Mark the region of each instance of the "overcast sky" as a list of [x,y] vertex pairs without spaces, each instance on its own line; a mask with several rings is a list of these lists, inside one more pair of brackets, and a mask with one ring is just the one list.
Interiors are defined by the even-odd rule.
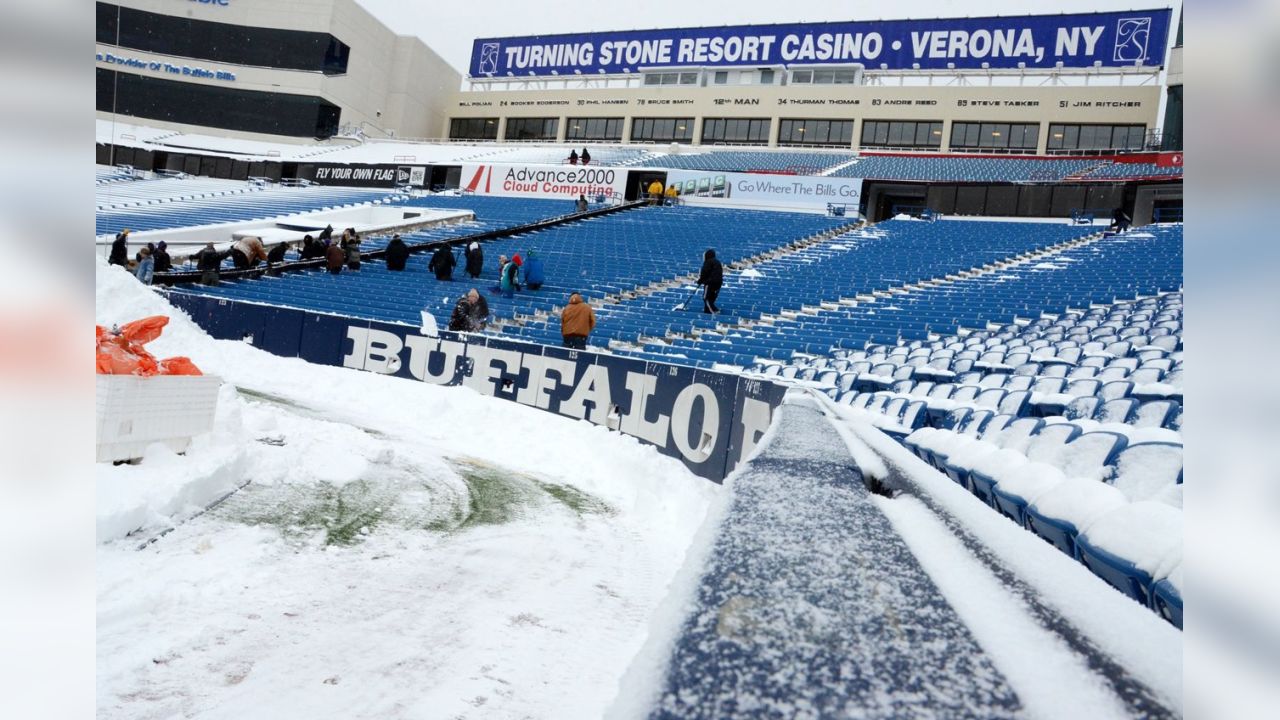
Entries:
[[1180,7],[1181,0],[1109,2],[1098,0],[906,0],[894,3],[808,2],[798,6],[785,0],[737,0],[730,2],[687,0],[641,0],[637,2],[548,2],[536,0],[492,0],[437,2],[430,0],[356,0],[397,33],[420,36],[425,43],[465,76],[474,38],[661,28],[779,23],[1063,13]]

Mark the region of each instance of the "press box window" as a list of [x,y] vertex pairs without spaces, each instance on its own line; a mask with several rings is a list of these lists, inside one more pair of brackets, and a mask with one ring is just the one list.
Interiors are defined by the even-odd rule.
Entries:
[[1012,149],[1033,151],[1037,148],[1039,125],[1035,123],[970,123],[954,122],[952,126],[952,135],[950,145],[952,149],[970,148],[985,149]]
[[755,145],[767,145],[771,121],[766,119],[704,118],[702,140],[702,144],[725,143]]
[[451,120],[449,138],[454,139],[483,140],[497,140],[498,121],[494,118],[456,118]]
[[504,137],[508,140],[555,140],[558,132],[558,118],[508,118],[505,129]]
[[1050,124],[1047,149],[1051,151],[1094,150],[1139,150],[1144,149],[1146,130],[1145,125],[1120,125]]
[[780,124],[778,140],[779,144],[806,145],[829,145],[848,146],[852,144],[853,121],[805,119],[783,119]]
[[622,137],[623,118],[569,118],[567,121],[566,140],[620,141]]
[[634,118],[632,124],[631,141],[673,142],[691,143],[694,118]]
[[942,133],[942,122],[936,121],[915,122],[911,121],[888,121],[868,120],[863,123],[861,146],[868,146],[923,148],[928,149],[941,147]]

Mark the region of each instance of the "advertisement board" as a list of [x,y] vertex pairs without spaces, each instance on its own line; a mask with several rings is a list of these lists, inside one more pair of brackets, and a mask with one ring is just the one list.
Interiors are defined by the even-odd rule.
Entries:
[[627,169],[608,167],[558,165],[485,164],[466,163],[462,165],[461,188],[475,194],[538,198],[559,198],[571,201],[582,195],[591,198],[602,196],[609,198],[621,198],[625,193]]
[[770,425],[773,410],[781,403],[785,386],[732,374],[487,336],[444,333],[429,337],[413,327],[175,292],[168,298],[215,338],[242,340],[277,355],[441,385],[463,386],[484,395],[527,405],[568,418],[590,422],[636,438],[683,462],[696,474],[718,483],[749,455]]
[[861,198],[862,179],[829,177],[677,170],[668,171],[668,184],[676,184],[681,197],[693,197],[732,200],[736,203],[752,203],[767,206],[792,206],[798,209],[824,209],[830,204],[858,206]]
[[634,72],[665,67],[860,64],[868,68],[895,70],[1065,68],[1164,66],[1172,11],[1161,9],[1051,15],[817,23],[663,29],[475,39],[468,73],[472,77],[538,76]]

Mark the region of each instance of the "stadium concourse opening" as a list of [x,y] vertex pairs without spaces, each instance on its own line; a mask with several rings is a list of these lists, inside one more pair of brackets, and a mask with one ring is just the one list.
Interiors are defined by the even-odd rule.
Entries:
[[[259,7],[194,3],[183,17],[135,0],[98,4],[99,79],[127,74],[173,97],[144,107],[100,83],[96,140],[96,318],[102,335],[141,317],[169,317],[154,354],[189,357],[218,389],[211,427],[183,444],[138,442],[128,463],[98,463],[98,707],[119,718],[187,715],[703,718],[760,717],[1170,718],[1183,716],[1183,153],[1154,136],[1168,79],[1170,10],[606,31],[565,23],[565,34],[475,38],[464,78],[415,37],[400,35],[351,0],[325,0],[316,21],[299,30]],[[174,100],[237,78],[325,108],[248,121],[229,108],[193,115]],[[390,66],[403,57],[448,86],[351,88]],[[176,401],[108,421],[118,435],[183,424],[156,414],[191,410]],[[186,28],[186,40],[162,41],[147,28]],[[221,38],[254,38],[253,47],[227,50]],[[670,202],[644,203],[655,182]]]

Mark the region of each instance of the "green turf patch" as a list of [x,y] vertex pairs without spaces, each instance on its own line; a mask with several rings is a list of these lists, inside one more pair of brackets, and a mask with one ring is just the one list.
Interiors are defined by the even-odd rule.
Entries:
[[369,476],[340,485],[326,482],[267,485],[251,484],[211,512],[213,516],[250,525],[276,527],[285,539],[305,546],[318,542],[326,546],[348,547],[358,545],[381,528],[396,528],[442,534],[461,532],[479,527],[500,525],[561,507],[577,515],[614,515],[615,509],[600,500],[571,486],[546,482],[480,462],[459,460],[451,463],[457,475],[430,478],[414,467],[374,465]]

